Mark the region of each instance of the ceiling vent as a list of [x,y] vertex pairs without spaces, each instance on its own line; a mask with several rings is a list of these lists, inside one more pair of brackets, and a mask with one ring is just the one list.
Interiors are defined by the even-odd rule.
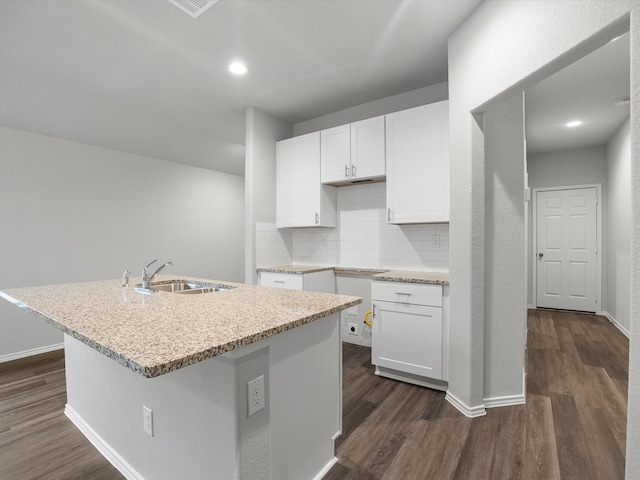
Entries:
[[169,2],[173,4],[179,8],[193,17],[196,18],[206,10],[217,2],[219,0],[169,0]]

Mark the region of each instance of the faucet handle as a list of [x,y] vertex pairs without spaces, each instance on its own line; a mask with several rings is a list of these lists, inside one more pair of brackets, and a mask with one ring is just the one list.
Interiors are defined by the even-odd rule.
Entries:
[[124,271],[122,279],[122,286],[124,287],[128,287],[129,282],[130,270],[128,270],[128,269]]

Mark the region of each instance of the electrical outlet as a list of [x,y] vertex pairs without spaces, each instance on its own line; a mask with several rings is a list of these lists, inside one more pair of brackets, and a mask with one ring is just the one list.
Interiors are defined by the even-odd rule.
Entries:
[[320,246],[322,248],[327,248],[328,244],[328,236],[327,234],[323,234],[321,237],[321,241]]
[[348,333],[352,335],[358,335],[358,324],[356,323],[351,323],[351,322],[347,324],[348,326]]
[[439,248],[440,246],[440,236],[438,235],[433,235],[432,238],[432,246],[435,248]]
[[264,393],[264,377],[263,375],[247,383],[248,417],[253,415],[264,408],[265,404]]
[[153,436],[153,414],[152,410],[145,406],[143,406],[143,426],[144,430],[148,435]]

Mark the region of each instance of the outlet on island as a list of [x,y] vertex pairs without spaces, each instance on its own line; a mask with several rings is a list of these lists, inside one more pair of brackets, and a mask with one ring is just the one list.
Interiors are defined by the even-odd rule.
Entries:
[[248,417],[253,415],[264,408],[265,404],[264,391],[264,375],[263,375],[247,383]]
[[143,428],[145,432],[149,435],[153,437],[153,411],[149,408],[143,405]]

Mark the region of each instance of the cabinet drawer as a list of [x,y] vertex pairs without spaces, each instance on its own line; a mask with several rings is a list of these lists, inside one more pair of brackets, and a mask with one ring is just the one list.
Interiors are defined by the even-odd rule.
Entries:
[[381,301],[442,307],[442,286],[440,285],[378,281],[372,281],[372,299]]
[[263,286],[288,289],[297,290],[303,290],[303,276],[298,274],[287,274],[271,272],[260,272],[260,285]]

